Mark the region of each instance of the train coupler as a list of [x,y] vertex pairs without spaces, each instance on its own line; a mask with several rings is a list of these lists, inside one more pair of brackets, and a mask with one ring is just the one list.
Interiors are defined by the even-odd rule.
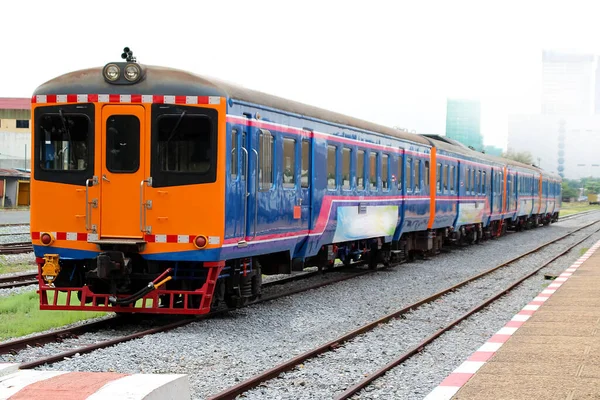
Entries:
[[43,258],[44,259],[44,263],[42,267],[42,277],[49,286],[53,286],[53,283],[56,279],[61,270],[59,262],[59,254],[45,254]]

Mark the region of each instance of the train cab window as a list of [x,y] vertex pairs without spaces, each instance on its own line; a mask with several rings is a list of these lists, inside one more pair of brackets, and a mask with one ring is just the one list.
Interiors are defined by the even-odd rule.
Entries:
[[158,127],[159,131],[158,144],[159,163],[161,171],[170,172],[184,172],[207,173],[211,168],[212,163],[211,156],[211,149],[213,145],[210,134],[211,126],[211,121],[207,117],[192,115],[185,115],[163,115],[158,118]]
[[357,164],[356,169],[357,185],[357,189],[360,190],[364,190],[365,186],[364,185],[364,180],[365,158],[365,151],[363,150],[358,150],[357,153]]
[[382,184],[382,188],[385,192],[390,190],[389,183],[389,156],[386,154],[382,154],[382,169],[381,176]]
[[375,191],[377,190],[377,162],[378,154],[370,151],[369,156],[369,184],[370,190]]
[[421,181],[420,179],[421,161],[416,159],[414,163],[414,191],[417,192],[420,190],[420,185]]
[[310,169],[310,142],[307,140],[302,140],[302,151],[301,155],[302,159],[301,172],[301,188],[308,188],[310,181],[310,175],[309,171]]
[[329,145],[327,153],[327,188],[334,191],[337,187],[337,175],[336,171],[337,161],[337,147]]
[[449,185],[451,193],[452,192],[454,192],[455,188],[455,166],[450,166],[449,181]]
[[232,179],[236,179],[238,174],[238,133],[237,129],[232,129],[231,134],[231,147],[232,149],[230,153],[231,154],[230,173]]
[[259,138],[259,190],[264,191],[270,190],[273,186],[273,181],[274,148],[275,142],[273,137],[269,131],[260,129]]
[[408,191],[412,191],[413,176],[412,175],[412,159],[407,157],[406,162],[405,176],[406,186],[406,190]]
[[44,114],[38,122],[38,126],[39,162],[42,169],[48,171],[79,171],[87,169],[89,158],[88,146],[90,137],[89,127],[90,121],[86,115],[80,114],[56,113],[56,114]]
[[443,168],[441,163],[437,163],[436,166],[437,177],[436,184],[436,189],[437,193],[441,193],[442,189],[443,173]]
[[283,187],[286,188],[294,188],[296,185],[296,144],[296,140],[288,138],[284,138],[283,141]]
[[106,122],[106,166],[109,171],[113,173],[131,173],[139,170],[140,154],[140,122],[137,116],[131,115],[111,115]]
[[342,190],[351,190],[351,167],[352,149],[343,146],[342,153]]

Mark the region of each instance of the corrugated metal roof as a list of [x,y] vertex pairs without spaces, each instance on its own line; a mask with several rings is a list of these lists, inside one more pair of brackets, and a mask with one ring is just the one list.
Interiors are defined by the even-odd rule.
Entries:
[[21,178],[25,178],[29,179],[30,177],[30,173],[19,171],[21,170],[13,169],[8,169],[0,168],[0,177],[10,177]]
[[32,109],[31,108],[31,98],[6,98],[0,97],[0,109],[28,110]]

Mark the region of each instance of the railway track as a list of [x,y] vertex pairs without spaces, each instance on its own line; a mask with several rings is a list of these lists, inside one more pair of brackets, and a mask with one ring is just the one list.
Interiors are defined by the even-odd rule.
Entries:
[[33,252],[33,247],[31,242],[15,242],[17,243],[12,243],[0,244],[0,254],[17,254],[24,253]]
[[[31,369],[46,364],[54,363],[75,355],[88,353],[98,349],[108,347],[148,335],[168,331],[200,320],[218,316],[234,309],[224,309],[196,317],[177,317],[174,322],[163,323],[162,325],[123,336],[62,352],[52,356],[26,362],[20,364],[19,369]],[[7,354],[15,354],[28,347],[38,347],[48,343],[63,341],[70,338],[75,338],[85,333],[93,332],[115,326],[123,325],[129,318],[128,316],[116,317],[70,328],[66,328],[52,332],[2,343],[0,343],[0,355]],[[349,267],[342,267],[332,271],[341,272],[339,276],[310,286],[286,291],[276,294],[265,296],[249,305],[260,303],[337,283],[373,272],[372,270],[356,269],[363,263],[356,263]],[[307,278],[321,273],[317,271],[300,274],[265,283],[263,287],[268,288]],[[140,314],[141,319],[145,316]]]
[[[306,354],[297,357],[286,363],[286,367],[270,370],[252,379],[261,382],[270,379],[304,361],[340,345],[356,336],[369,331],[379,324],[384,323],[416,307],[433,301],[437,298],[489,273],[565,238],[600,221],[597,221],[586,225],[490,270],[432,296],[395,313],[382,318],[357,330],[324,345]],[[87,346],[82,346],[47,357],[25,362],[20,365],[20,369],[28,369],[47,364],[54,363],[75,355],[88,353],[101,348],[105,348],[151,334],[168,331],[200,320],[216,316],[232,310],[226,309],[198,317],[182,319],[155,327],[97,343]],[[46,334],[0,343],[0,354],[15,354],[29,346],[34,347],[75,337],[85,333],[101,330],[108,326],[118,324],[119,317],[114,318],[83,325],[72,328],[67,328]],[[333,284],[374,272],[367,270],[355,270],[362,263],[358,263],[348,267],[338,269],[350,271],[345,275],[303,288],[298,288],[269,296],[265,296],[251,305],[260,303]],[[320,274],[319,271],[298,274],[274,281],[264,283],[264,287],[276,286]],[[240,393],[252,389],[251,385],[233,391]],[[213,398],[231,398],[225,392]],[[235,387],[248,384],[243,382]],[[350,272],[354,268],[355,272]]]
[[[330,341],[303,353],[208,398],[212,400],[234,399],[238,396],[261,385],[285,372],[293,369],[307,361],[334,350],[342,346],[347,342],[375,329],[376,328],[423,306],[431,304],[443,296],[447,295],[468,284],[474,282],[541,250],[582,230],[600,222],[595,221],[586,225],[510,260],[469,278],[455,285],[393,312]],[[554,261],[566,254],[578,245],[600,231],[599,228],[543,264],[480,304],[439,330],[405,353],[399,356],[378,370],[368,374],[363,380],[348,388],[335,399],[347,399],[358,393],[387,372],[401,364],[418,353],[440,336],[470,316],[486,307]]]
[[37,277],[37,273],[28,273],[24,274],[10,276],[6,276],[0,277],[0,289],[7,289],[17,287],[30,285],[38,283]]

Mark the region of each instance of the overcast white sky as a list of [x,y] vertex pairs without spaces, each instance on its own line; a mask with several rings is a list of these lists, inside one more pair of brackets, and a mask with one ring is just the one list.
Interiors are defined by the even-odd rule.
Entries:
[[57,0],[47,1],[6,1],[2,1],[0,84],[0,97],[29,97],[37,86],[59,74],[119,60],[123,46],[130,46],[140,63],[169,66],[225,79],[249,87],[383,124],[413,129],[420,133],[445,133],[446,98],[455,97],[482,100],[482,131],[485,143],[506,147],[507,114],[539,112],[542,49],[570,50],[600,54],[600,1],[457,1],[391,1],[312,1],[181,1],[175,0],[127,2],[115,1],[98,2]]

